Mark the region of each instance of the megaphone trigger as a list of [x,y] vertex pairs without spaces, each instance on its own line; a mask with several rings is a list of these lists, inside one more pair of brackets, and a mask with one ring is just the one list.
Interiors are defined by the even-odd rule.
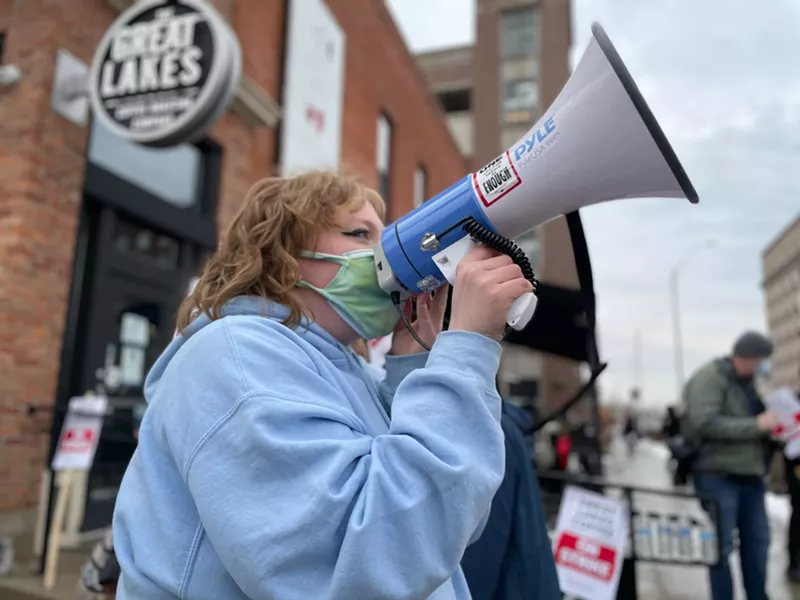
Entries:
[[[457,264],[470,252],[481,243],[507,254],[520,266],[525,277],[532,283],[535,292],[537,282],[535,278],[529,261],[522,251],[511,241],[485,230],[476,222],[472,221],[464,225],[464,230],[470,233],[453,244],[433,255],[433,260],[443,275],[450,284],[454,286]],[[526,293],[518,298],[512,303],[506,321],[510,327],[516,330],[523,330],[533,317],[537,303],[535,293]]]

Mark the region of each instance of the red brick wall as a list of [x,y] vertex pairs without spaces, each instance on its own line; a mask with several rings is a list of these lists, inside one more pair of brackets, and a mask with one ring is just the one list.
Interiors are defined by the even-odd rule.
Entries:
[[383,0],[328,0],[327,4],[347,36],[343,129],[342,169],[360,174],[371,186],[377,183],[375,160],[377,118],[383,109],[393,122],[393,157],[391,187],[392,202],[390,218],[396,218],[413,207],[413,181],[415,169],[419,163],[427,167],[429,194],[438,193],[466,174],[466,166],[448,130],[441,110],[429,91],[423,76],[408,51],[385,5]]
[[[46,429],[50,421],[40,416],[35,424],[25,411],[27,404],[52,405],[55,396],[79,206],[81,202],[87,129],[72,124],[50,110],[51,85],[57,51],[61,47],[89,63],[97,43],[116,15],[105,0],[16,0],[0,0],[0,29],[7,31],[4,62],[18,65],[24,74],[19,86],[0,93],[0,511],[35,505],[39,473],[46,460],[49,434],[37,432]],[[212,130],[212,136],[225,147],[219,220],[226,221],[252,181],[271,172],[274,152],[274,130],[249,128],[239,117],[228,113]],[[282,0],[221,0],[216,4],[237,28],[246,56],[247,74],[274,97],[278,91],[278,61],[281,54]]]
[[[97,43],[116,15],[105,0],[0,0],[0,30],[7,31],[5,61],[20,66],[24,80],[16,87],[0,93],[0,511],[33,506],[37,500],[38,478],[48,450],[47,418],[43,414],[35,423],[26,413],[27,404],[51,406],[55,397],[77,222],[82,192],[87,129],[71,124],[50,110],[50,93],[56,54],[61,47],[89,63]],[[382,0],[329,0],[328,4],[348,36],[342,150],[342,169],[360,174],[369,184],[376,184],[375,152],[377,116],[384,109],[394,122],[392,214],[396,218],[413,204],[413,173],[418,163],[427,166],[429,192],[439,192],[465,173],[465,166],[450,136],[437,105],[430,96]],[[251,183],[271,173],[275,162],[275,130],[248,127],[239,116],[228,112],[212,130],[211,136],[225,148],[218,218],[221,228],[230,219]],[[234,26],[243,46],[245,73],[274,98],[279,99],[284,0],[218,0],[214,3]]]

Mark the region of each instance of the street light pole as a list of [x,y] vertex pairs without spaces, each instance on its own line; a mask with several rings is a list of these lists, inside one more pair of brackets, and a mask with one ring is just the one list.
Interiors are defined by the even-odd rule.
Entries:
[[[684,373],[682,339],[682,333],[680,315],[679,280],[680,271],[684,267],[688,265],[690,260],[696,257],[698,252],[693,252],[677,262],[670,273],[670,280],[669,282],[670,288],[672,321],[673,325],[673,336],[675,372],[676,380],[676,397],[678,402],[681,402],[684,382]],[[700,250],[713,248],[717,243],[712,239],[705,242]]]
[[676,392],[677,402],[681,401],[684,378],[683,363],[682,335],[680,317],[679,289],[678,284],[678,265],[673,269],[670,275],[670,283],[671,305],[673,328],[673,339],[676,385]]
[[634,386],[639,392],[640,396],[643,396],[643,392],[642,387],[643,383],[642,360],[642,329],[641,327],[637,329],[634,339]]

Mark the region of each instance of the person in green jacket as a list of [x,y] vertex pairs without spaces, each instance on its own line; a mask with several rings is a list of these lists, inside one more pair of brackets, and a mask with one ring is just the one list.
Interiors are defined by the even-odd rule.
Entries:
[[719,566],[710,568],[710,581],[713,600],[733,600],[734,596],[729,560],[733,544],[733,531],[738,528],[740,544],[739,548],[743,580],[748,600],[766,600],[766,568],[769,543],[769,527],[765,507],[765,480],[771,455],[770,435],[778,425],[778,417],[766,410],[754,384],[754,377],[761,366],[772,354],[773,343],[760,333],[746,332],[735,342],[731,356],[713,360],[694,373],[684,387],[687,434],[696,441],[698,451],[692,467],[695,490],[716,498],[719,508],[718,519],[721,545],[721,561]]

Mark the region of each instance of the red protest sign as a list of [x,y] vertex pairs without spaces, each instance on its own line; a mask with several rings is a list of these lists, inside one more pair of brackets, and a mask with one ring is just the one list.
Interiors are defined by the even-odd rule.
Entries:
[[77,428],[69,429],[65,431],[58,449],[59,452],[74,453],[88,452],[92,450],[95,436],[95,428],[87,427],[82,428]]
[[68,409],[52,464],[52,468],[56,471],[67,470],[90,470],[93,461],[107,406],[107,399],[102,396],[84,396],[70,399]]
[[609,582],[614,575],[617,557],[617,553],[614,548],[588,538],[579,536],[565,531],[556,542],[555,559],[558,566],[578,571],[584,574],[598,579],[604,582]]

